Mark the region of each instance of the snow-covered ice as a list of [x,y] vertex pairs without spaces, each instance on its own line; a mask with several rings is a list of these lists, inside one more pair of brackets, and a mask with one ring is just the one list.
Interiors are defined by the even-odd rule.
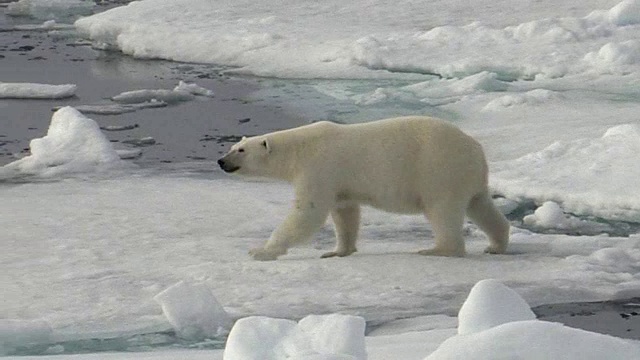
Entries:
[[60,99],[74,96],[77,88],[76,84],[52,85],[48,84],[26,83],[10,83],[0,82],[0,98],[33,99]]
[[121,160],[109,141],[101,131],[96,122],[86,117],[71,107],[64,107],[53,114],[47,134],[41,138],[33,139],[30,143],[30,155],[6,165],[0,168],[0,180],[9,178],[26,176],[51,177],[74,173],[90,172],[110,170],[132,166]]
[[[391,115],[415,113],[436,115],[454,122],[484,144],[491,168],[490,181],[500,207],[528,229],[514,227],[508,255],[485,256],[486,239],[474,225],[465,225],[469,256],[463,259],[425,258],[411,253],[433,242],[430,226],[421,217],[393,215],[364,209],[359,253],[347,259],[317,259],[324,249],[332,248],[332,229],[324,227],[311,245],[296,249],[275,263],[253,263],[245,252],[262,243],[284,216],[292,198],[290,187],[279,183],[236,180],[212,170],[214,163],[167,172],[134,168],[104,177],[88,175],[102,169],[101,156],[111,159],[103,164],[122,164],[111,146],[100,139],[88,147],[49,147],[32,155],[9,166],[15,175],[19,164],[38,164],[35,173],[51,175],[48,182],[0,182],[0,261],[6,293],[0,315],[5,354],[71,353],[77,341],[116,339],[120,350],[138,349],[131,342],[156,347],[175,329],[153,297],[180,281],[205,285],[233,320],[267,316],[281,319],[285,328],[300,329],[297,320],[311,314],[343,314],[363,317],[372,329],[365,342],[369,360],[400,358],[421,360],[435,351],[431,358],[487,358],[492,350],[511,356],[564,357],[570,348],[577,357],[638,358],[636,343],[524,318],[488,319],[502,325],[460,336],[452,316],[458,312],[474,283],[493,278],[510,287],[531,305],[624,298],[640,295],[640,236],[635,234],[640,218],[638,187],[640,142],[638,92],[640,81],[640,0],[532,1],[492,0],[439,2],[370,0],[338,1],[287,0],[278,2],[191,0],[144,0],[76,21],[76,28],[101,48],[114,48],[132,56],[217,64],[228,72],[297,80],[261,79],[263,100],[299,104],[310,118],[355,122]],[[51,133],[76,145],[86,138],[101,139],[83,116],[66,108],[56,115],[86,124],[76,130]],[[140,358],[223,358],[222,351],[169,350],[134,355]],[[176,89],[159,89],[173,97],[211,96],[207,90],[181,83]],[[467,320],[500,312],[476,299],[465,305]],[[56,178],[57,170],[74,168],[76,157],[83,159],[80,178]],[[626,221],[628,237],[606,236],[610,228]],[[83,355],[82,359],[124,359],[134,354]],[[147,89],[135,102],[159,98],[156,89]],[[490,286],[483,291],[488,297],[509,291]],[[276,337],[275,326],[264,330]]]
[[[537,152],[531,153],[516,159],[492,163],[492,185],[495,190],[513,199],[526,198],[542,202],[550,200],[562,203],[564,209],[575,214],[594,215],[606,219],[640,222],[640,192],[631,190],[637,187],[640,176],[640,168],[637,157],[640,152],[640,124],[624,124],[607,129],[602,135],[595,138],[581,138],[570,141],[558,141]],[[540,224],[548,227],[573,225],[568,221],[562,221],[556,217]],[[574,221],[577,226],[582,226]]]

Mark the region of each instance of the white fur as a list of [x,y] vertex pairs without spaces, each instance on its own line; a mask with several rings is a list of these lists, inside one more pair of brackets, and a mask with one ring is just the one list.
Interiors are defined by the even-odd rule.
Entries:
[[239,174],[268,177],[289,181],[295,188],[295,205],[264,246],[249,252],[257,260],[272,260],[287,252],[288,248],[307,239],[324,224],[328,215],[332,215],[336,228],[337,242],[335,250],[322,256],[346,256],[355,252],[360,218],[360,205],[367,205],[393,213],[424,213],[431,223],[435,234],[435,248],[418,252],[425,255],[463,256],[465,252],[462,230],[465,213],[489,236],[490,245],[487,251],[493,253],[504,253],[508,244],[509,223],[493,204],[487,189],[487,164],[480,144],[449,123],[428,117],[404,117],[351,125],[345,125],[323,122],[245,139],[236,144],[219,162],[224,170],[235,170]]

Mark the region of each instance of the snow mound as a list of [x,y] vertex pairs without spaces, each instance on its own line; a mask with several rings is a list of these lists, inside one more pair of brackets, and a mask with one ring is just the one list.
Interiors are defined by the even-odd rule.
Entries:
[[596,234],[610,231],[611,227],[606,224],[600,223],[594,221],[584,220],[564,213],[559,204],[552,201],[547,201],[535,210],[534,214],[528,215],[523,218],[523,223],[528,226],[536,228],[546,229],[573,230],[585,234]]
[[365,327],[365,320],[361,317],[346,315],[332,314],[330,315],[311,315],[304,318],[298,323],[292,320],[278,319],[257,316],[244,318],[237,321],[229,335],[224,353],[224,360],[279,360],[292,359],[339,360],[367,360],[364,335]]
[[209,338],[214,338],[227,334],[230,327],[231,321],[228,315],[224,309],[219,303],[211,291],[205,284],[197,283],[192,284],[184,281],[180,281],[157,295],[153,298],[161,305],[164,314],[173,327],[179,337],[190,340],[203,340]]
[[66,98],[74,96],[77,86],[73,84],[55,85],[31,83],[4,83],[0,82],[0,98],[10,98],[33,99],[57,99]]
[[21,320],[0,319],[0,357],[8,354],[18,347],[22,347],[40,344],[47,344],[51,342],[52,330],[47,322],[38,320],[31,321]]
[[68,17],[71,15],[88,15],[92,13],[94,2],[85,0],[20,0],[16,2],[9,3],[6,10],[6,14],[12,16],[26,16],[39,19],[53,19],[63,17]]
[[477,333],[505,323],[516,321],[531,320],[537,318],[531,310],[529,306],[523,298],[513,290],[496,280],[490,279],[479,281],[473,288],[459,311],[458,319],[459,323],[458,328],[458,334],[463,335]]
[[635,189],[640,175],[640,167],[636,158],[640,151],[640,126],[636,124],[625,124],[609,128],[602,137],[593,139],[586,138],[565,142],[556,142],[541,151],[528,154],[517,159],[491,163],[491,186],[498,192],[512,199],[532,199],[539,203],[551,200],[562,203],[565,210],[575,214],[589,214],[607,219],[640,222],[640,192],[620,192],[620,189]]
[[454,359],[477,360],[511,359],[526,360],[552,359],[575,360],[599,360],[604,359],[617,360],[640,359],[640,342],[627,340],[577,329],[566,327],[561,324],[535,320],[506,323],[484,331],[472,334],[455,336],[444,341],[440,347],[424,360]]
[[46,136],[31,140],[30,145],[31,155],[6,165],[0,169],[0,178],[24,175],[30,175],[42,177],[49,177],[71,173],[91,172],[130,166],[121,160],[109,141],[104,135],[96,122],[86,117],[72,107],[64,107],[54,113]]
[[640,342],[590,332],[567,327],[561,324],[535,320],[535,316],[525,301],[514,291],[495,280],[482,280],[474,286],[460,311],[458,334],[446,340],[424,360],[456,359],[475,360],[512,359],[527,360],[550,359],[584,360],[611,359],[619,360],[640,358]]
[[624,74],[633,70],[629,67],[640,63],[640,41],[636,40],[629,40],[622,42],[610,42],[602,46],[598,51],[587,53],[584,58],[585,62],[589,64],[595,69],[601,73],[606,74]]

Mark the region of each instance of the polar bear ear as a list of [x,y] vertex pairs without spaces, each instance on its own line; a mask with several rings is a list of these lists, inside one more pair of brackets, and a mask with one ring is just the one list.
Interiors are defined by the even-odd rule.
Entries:
[[247,139],[246,135],[245,137],[244,135],[241,139],[241,141],[243,141]]
[[266,148],[267,153],[270,153],[271,151],[271,147],[269,141],[266,139],[264,139],[261,143],[262,146],[265,150]]

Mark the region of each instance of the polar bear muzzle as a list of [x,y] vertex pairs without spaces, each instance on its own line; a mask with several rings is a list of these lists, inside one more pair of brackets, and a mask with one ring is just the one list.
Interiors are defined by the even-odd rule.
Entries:
[[224,158],[220,158],[217,162],[219,166],[220,166],[222,170],[228,173],[232,173],[240,169],[240,166],[237,166],[233,164],[227,160],[223,157]]

